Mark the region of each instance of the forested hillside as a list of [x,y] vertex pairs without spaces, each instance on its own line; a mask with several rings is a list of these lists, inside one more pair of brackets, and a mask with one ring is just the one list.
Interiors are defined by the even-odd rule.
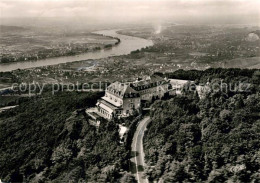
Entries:
[[204,71],[179,71],[167,75],[173,77],[178,75],[180,79],[197,79],[196,83],[209,81],[209,87],[220,81],[230,82],[232,86],[239,81],[246,81],[251,84],[249,91],[212,91],[207,94],[206,98],[200,100],[196,94],[190,92],[184,96],[177,96],[169,100],[163,101],[156,101],[153,105],[150,114],[152,120],[146,132],[144,142],[145,156],[147,163],[150,167],[145,171],[150,180],[157,180],[162,179],[166,182],[224,182],[229,180],[231,182],[256,182],[260,180],[260,114],[259,71],[255,70],[225,69],[211,69]]
[[[229,180],[233,182],[257,182],[260,177],[260,92],[260,70],[222,69],[209,69],[204,71],[188,71],[180,70],[166,75],[170,78],[189,79],[203,84],[208,83],[208,87],[224,82],[231,85],[233,90],[227,91],[214,90],[206,94],[205,99],[199,99],[198,95],[193,90],[185,90],[183,96],[178,96],[160,101],[155,101],[151,108],[150,115],[152,120],[145,134],[144,143],[145,157],[149,168],[145,171],[151,181],[162,179],[166,182],[223,182]],[[0,179],[4,181],[21,182],[78,182],[84,180],[88,182],[135,182],[133,176],[128,173],[130,153],[129,144],[122,145],[119,138],[117,120],[109,122],[103,120],[98,128],[90,125],[88,116],[83,112],[84,108],[93,107],[97,100],[105,93],[90,93],[65,92],[54,95],[48,93],[19,101],[16,108],[0,113]],[[246,91],[233,88],[239,82],[250,84]],[[126,120],[127,125],[132,126]]]
[[[196,82],[197,84],[201,83],[205,83],[209,80],[216,79],[220,78],[226,82],[232,82],[247,81],[253,84],[260,84],[260,70],[258,69],[246,69],[232,68],[228,69],[218,68],[209,68],[211,69],[203,70],[183,70],[181,69],[176,71],[172,73],[168,73],[164,74],[158,73],[156,73],[165,77],[177,79],[192,80]],[[255,86],[258,87],[260,86]]]
[[[20,104],[17,108],[4,112],[0,114],[0,177],[2,181],[23,182],[44,182],[48,181],[55,182],[76,182],[83,180],[90,182],[114,182],[120,179],[119,173],[126,167],[127,163],[126,159],[128,154],[124,146],[119,144],[118,126],[113,122],[101,122],[99,129],[89,124],[88,119],[80,109],[87,107],[94,106],[97,99],[101,97],[104,93],[62,93],[52,96],[50,94],[33,98]],[[127,173],[122,180],[128,180],[129,176]]]

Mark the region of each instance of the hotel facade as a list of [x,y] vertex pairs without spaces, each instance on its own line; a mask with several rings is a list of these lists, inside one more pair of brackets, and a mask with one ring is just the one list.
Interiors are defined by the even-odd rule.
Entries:
[[156,75],[152,75],[154,76],[149,76],[143,79],[137,79],[136,81],[125,83],[115,82],[108,86],[105,91],[105,95],[98,101],[96,105],[98,110],[98,114],[103,117],[107,119],[112,119],[115,117],[124,117],[128,116],[141,109],[142,105],[155,99],[159,99],[163,97],[168,91],[169,81]]

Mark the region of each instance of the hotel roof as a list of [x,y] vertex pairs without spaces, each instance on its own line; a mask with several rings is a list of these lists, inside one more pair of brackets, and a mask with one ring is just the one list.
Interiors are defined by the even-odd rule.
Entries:
[[122,98],[127,95],[127,96],[131,97],[129,96],[135,97],[139,97],[139,93],[135,90],[128,85],[130,84],[125,83],[115,82],[111,84],[107,87],[107,89],[106,90],[111,93],[118,96],[118,97]]

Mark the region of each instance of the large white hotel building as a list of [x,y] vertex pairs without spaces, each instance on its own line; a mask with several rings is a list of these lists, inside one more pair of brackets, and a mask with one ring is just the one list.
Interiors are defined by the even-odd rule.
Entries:
[[146,102],[155,99],[163,97],[168,90],[169,85],[169,81],[156,75],[152,75],[154,76],[149,76],[143,79],[137,79],[136,81],[132,82],[125,83],[115,82],[110,85],[106,88],[105,95],[98,101],[96,105],[98,109],[98,113],[103,117],[108,119],[112,119],[114,117],[122,117],[131,115],[135,110],[139,110],[142,106],[141,105]]

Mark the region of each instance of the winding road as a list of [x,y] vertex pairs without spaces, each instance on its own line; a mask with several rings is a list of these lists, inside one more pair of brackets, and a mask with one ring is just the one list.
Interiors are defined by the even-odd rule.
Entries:
[[132,151],[134,154],[134,155],[131,159],[135,167],[136,173],[136,178],[138,182],[139,183],[149,183],[148,179],[145,177],[144,176],[144,168],[146,165],[144,161],[143,142],[144,131],[145,131],[147,126],[150,121],[150,117],[144,117],[139,123],[134,135],[131,147]]

